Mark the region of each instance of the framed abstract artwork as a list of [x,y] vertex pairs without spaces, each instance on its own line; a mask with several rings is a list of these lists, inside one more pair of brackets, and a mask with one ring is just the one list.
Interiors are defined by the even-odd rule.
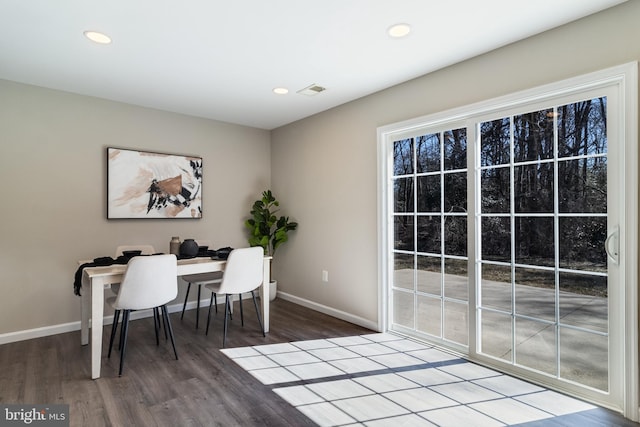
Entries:
[[155,218],[202,218],[202,158],[198,157],[140,151],[108,147],[107,152],[107,219]]

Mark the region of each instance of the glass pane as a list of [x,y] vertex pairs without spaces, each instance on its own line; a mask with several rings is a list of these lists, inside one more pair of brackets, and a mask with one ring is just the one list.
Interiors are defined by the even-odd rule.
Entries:
[[531,217],[515,217],[515,242],[516,246],[515,255],[516,263],[543,266],[555,266],[554,237],[554,222],[553,218]]
[[418,306],[417,311],[417,330],[439,337],[441,337],[441,317],[442,312],[441,305],[441,300],[438,298],[432,298],[424,296],[417,296],[417,302]]
[[481,306],[502,310],[510,313],[512,309],[511,304],[512,297],[511,284],[511,266],[500,266],[487,264],[483,264],[481,274],[482,280],[481,285]]
[[486,169],[481,171],[481,204],[482,213],[508,213],[510,209],[510,170],[506,167]]
[[418,137],[416,141],[417,169],[417,173],[435,172],[440,170],[440,134],[431,134]]
[[552,213],[554,209],[553,196],[554,180],[553,163],[541,163],[537,164],[522,165],[514,167],[514,186],[515,208],[515,213]]
[[515,304],[516,314],[526,315],[527,316],[550,321],[555,321],[555,273],[552,271],[522,268],[515,268]]
[[549,159],[554,157],[554,136],[553,109],[547,109],[514,116],[514,162],[532,161],[544,159]]
[[583,270],[605,272],[607,268],[607,257],[605,249],[607,217],[561,217],[559,220],[559,264],[561,268],[567,268],[577,270]]
[[439,257],[417,256],[417,290],[420,292],[427,293],[438,296],[441,295],[441,260]]
[[553,375],[556,375],[556,339],[555,326],[540,322],[531,321],[526,319],[516,318],[516,352],[515,363],[533,369]]
[[404,140],[396,141],[393,143],[394,155],[394,176],[413,174],[413,139],[406,139]]
[[448,301],[444,301],[444,314],[443,319],[444,323],[443,334],[443,338],[464,345],[468,345],[468,305]]
[[484,310],[481,310],[480,314],[481,334],[481,352],[487,355],[507,361],[511,361],[512,355],[512,339],[511,316],[507,314],[496,313]]
[[461,173],[449,173],[444,176],[444,212],[467,212],[467,175],[465,171]]
[[417,212],[440,212],[441,208],[441,184],[440,175],[429,175],[427,176],[421,176],[417,178]]
[[394,249],[412,251],[414,250],[414,216],[394,216]]
[[558,120],[558,151],[560,157],[565,157],[583,155],[601,154],[607,152],[607,135],[606,131],[607,111],[607,98],[603,97],[579,102],[562,106],[557,108]]
[[482,217],[481,224],[481,234],[482,256],[483,260],[510,262],[511,258],[510,250],[511,246],[510,229],[510,218],[506,217]]
[[446,255],[467,256],[467,218],[462,216],[444,216],[444,236],[445,241],[444,244]]
[[396,253],[394,256],[394,267],[393,286],[413,290],[414,274],[414,256],[410,254],[404,254]]
[[510,120],[509,117],[481,123],[480,127],[481,139],[481,166],[490,166],[510,163]]
[[563,161],[558,162],[558,176],[559,212],[564,213],[607,213],[607,158],[597,157]]
[[410,328],[414,328],[414,317],[413,294],[411,293],[394,290],[393,293],[393,322],[398,325],[404,326]]
[[443,132],[444,142],[444,153],[445,157],[444,162],[444,170],[466,169],[467,165],[467,141],[466,128],[459,129]]
[[560,377],[566,379],[578,382],[604,391],[608,391],[608,367],[609,363],[608,356],[608,337],[570,329],[566,328],[560,328]]
[[441,234],[440,230],[441,220],[441,215],[433,216],[417,216],[417,251],[436,254],[441,254]]
[[445,259],[445,270],[444,283],[445,295],[447,298],[451,298],[463,301],[468,301],[468,264],[467,260],[451,259]]
[[560,273],[559,283],[560,287],[559,305],[560,315],[560,320],[563,325],[569,325],[604,333],[608,333],[608,298],[607,277],[580,274],[564,273]]
[[408,178],[398,178],[394,180],[394,212],[403,213],[403,212],[410,213],[414,211],[414,190],[413,186],[414,180],[410,177]]

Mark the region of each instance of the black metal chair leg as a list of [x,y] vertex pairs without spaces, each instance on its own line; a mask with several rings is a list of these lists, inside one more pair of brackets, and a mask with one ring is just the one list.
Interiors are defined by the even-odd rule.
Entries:
[[122,329],[122,344],[120,364],[119,371],[119,376],[122,376],[123,370],[124,361],[126,350],[127,339],[129,322],[130,310],[124,310],[122,324],[123,322]]
[[[168,340],[167,329],[167,325],[166,321],[163,316],[163,321],[165,336],[165,340]],[[159,308],[157,307],[153,309],[155,310],[159,310]]]
[[238,294],[239,296],[239,302],[241,317],[241,325],[244,326],[243,310],[242,299],[242,294]]
[[154,307],[153,312],[153,325],[156,331],[156,345],[160,345],[160,336],[159,332],[162,325],[160,318],[160,312],[158,311],[158,307]]
[[202,287],[199,283],[198,287],[197,298],[196,318],[196,329],[200,328],[199,327],[199,311],[200,307],[201,291],[201,287]]
[[228,324],[228,319],[230,312],[229,294],[228,294],[226,295],[225,296],[225,314],[223,334],[223,345],[222,347],[224,348],[226,343],[226,339]]
[[168,329],[170,337],[176,360],[178,360],[177,350],[176,349],[173,331],[167,309],[166,304],[161,307],[161,309],[165,320],[166,328]]
[[263,337],[267,337],[266,336],[264,329],[264,328],[257,303],[254,291],[251,291],[252,296],[257,315],[261,331],[263,335]]
[[158,313],[156,308],[152,309],[153,313],[154,325],[154,329],[155,333],[156,341],[157,346],[159,346],[159,322]]
[[[207,320],[206,333],[204,334],[208,335],[209,328],[211,315],[211,306],[213,302],[214,296],[216,294],[212,294],[210,301],[210,305],[208,311]],[[217,311],[217,306],[216,309]]]
[[119,337],[118,350],[120,353],[122,350],[123,341],[124,331],[124,311],[122,314],[123,317],[122,318],[121,324],[122,323]]
[[183,319],[185,310],[187,303],[191,284],[192,283],[188,282],[188,287],[186,293],[182,311],[181,315],[181,319]]
[[214,292],[212,295],[212,296],[214,300],[215,304],[215,310],[216,314],[218,312],[217,305],[217,296]]
[[108,358],[110,358],[111,353],[116,332],[120,314],[120,310],[115,310],[114,313],[114,317],[110,339],[108,354]]

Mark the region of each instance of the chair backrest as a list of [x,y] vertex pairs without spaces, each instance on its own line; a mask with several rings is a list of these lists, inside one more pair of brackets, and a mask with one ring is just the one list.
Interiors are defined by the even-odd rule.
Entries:
[[263,272],[264,252],[263,247],[255,247],[234,249],[230,253],[226,263],[220,287],[219,293],[224,294],[238,294],[251,291],[261,286],[263,279]]
[[141,254],[150,255],[156,253],[154,247],[151,245],[124,245],[116,247],[115,258],[117,258],[122,255],[124,251],[141,250]]
[[115,303],[115,309],[127,309],[135,310],[146,309],[161,306],[171,301],[177,297],[178,290],[177,283],[177,259],[174,254],[169,255],[137,256],[129,260]]

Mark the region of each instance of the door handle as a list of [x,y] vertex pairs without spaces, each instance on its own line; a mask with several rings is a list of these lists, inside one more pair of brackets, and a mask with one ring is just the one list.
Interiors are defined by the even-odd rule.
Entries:
[[619,264],[619,226],[615,226],[611,232],[607,237],[605,243],[605,250],[609,258],[613,262],[617,265]]

